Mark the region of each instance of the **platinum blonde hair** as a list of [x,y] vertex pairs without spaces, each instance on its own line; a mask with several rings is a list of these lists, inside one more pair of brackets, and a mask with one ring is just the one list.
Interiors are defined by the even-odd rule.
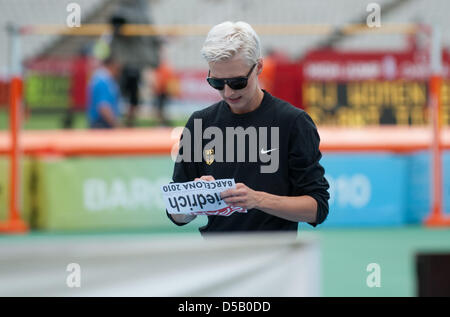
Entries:
[[243,54],[243,55],[251,66],[261,58],[261,49],[259,37],[251,26],[247,23],[242,21],[233,23],[234,22],[227,21],[214,26],[209,32],[201,50],[202,55],[208,63],[213,62],[229,60],[238,54]]

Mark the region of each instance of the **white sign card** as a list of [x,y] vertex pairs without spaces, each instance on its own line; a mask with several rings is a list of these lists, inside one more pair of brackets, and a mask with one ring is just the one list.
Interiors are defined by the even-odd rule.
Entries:
[[234,179],[218,179],[220,180],[208,181],[201,180],[182,183],[172,183],[161,186],[161,190],[166,208],[169,214],[184,214],[207,215],[214,215],[229,216],[235,212],[245,213],[248,211],[241,207],[229,207],[220,197],[220,193],[228,189],[236,187]]

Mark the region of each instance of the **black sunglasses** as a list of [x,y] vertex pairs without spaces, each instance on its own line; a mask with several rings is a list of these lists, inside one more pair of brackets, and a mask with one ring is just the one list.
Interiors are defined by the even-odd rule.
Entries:
[[217,78],[209,77],[210,75],[210,70],[208,73],[207,81],[212,88],[219,90],[223,90],[225,86],[226,83],[231,89],[236,90],[242,89],[246,87],[248,82],[248,79],[253,70],[257,64],[256,62],[251,68],[247,75],[245,77],[223,78]]

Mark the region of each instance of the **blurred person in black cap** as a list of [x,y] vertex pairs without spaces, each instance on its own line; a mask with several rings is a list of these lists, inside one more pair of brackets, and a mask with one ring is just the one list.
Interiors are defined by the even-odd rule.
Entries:
[[139,86],[141,79],[141,71],[146,68],[156,68],[159,64],[159,53],[160,41],[158,37],[154,36],[127,36],[121,35],[121,29],[124,24],[152,24],[149,15],[149,7],[148,0],[123,0],[119,2],[117,7],[110,19],[114,31],[109,48],[122,66],[120,78],[120,85],[123,96],[127,98],[128,102],[128,113],[125,121],[125,125],[130,127],[135,125],[137,108],[140,102],[139,97]]

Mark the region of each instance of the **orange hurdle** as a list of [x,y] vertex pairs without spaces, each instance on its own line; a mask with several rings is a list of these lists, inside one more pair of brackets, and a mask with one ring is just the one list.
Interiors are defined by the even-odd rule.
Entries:
[[20,77],[13,77],[11,81],[10,92],[10,133],[11,147],[9,152],[10,162],[10,181],[9,186],[10,190],[9,211],[8,219],[4,222],[0,222],[0,232],[17,233],[23,233],[28,231],[28,227],[25,222],[21,219],[20,212],[20,158],[19,137],[21,117],[21,98],[22,82]]

